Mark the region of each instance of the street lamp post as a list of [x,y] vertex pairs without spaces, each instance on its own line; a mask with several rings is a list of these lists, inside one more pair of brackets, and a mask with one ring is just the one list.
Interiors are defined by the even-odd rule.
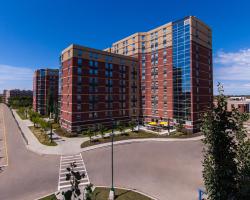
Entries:
[[168,136],[170,133],[170,119],[168,117]]
[[115,198],[114,183],[114,174],[113,159],[113,149],[114,133],[114,121],[112,118],[112,126],[111,141],[111,189],[109,195],[109,200],[114,200]]

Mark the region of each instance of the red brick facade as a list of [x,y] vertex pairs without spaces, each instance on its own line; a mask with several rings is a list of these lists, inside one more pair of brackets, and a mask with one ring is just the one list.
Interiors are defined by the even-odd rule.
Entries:
[[49,101],[53,102],[55,109],[57,109],[58,99],[58,83],[59,73],[58,69],[40,69],[35,71],[33,78],[33,109],[37,112],[43,115],[49,114],[48,113],[48,107]]
[[70,132],[79,132],[84,129],[101,123],[106,126],[111,126],[111,120],[120,121],[126,123],[132,119],[136,120],[138,118],[139,110],[138,96],[139,94],[138,85],[139,81],[138,80],[137,63],[136,59],[105,52],[75,45],[72,45],[62,52],[61,77],[60,76],[61,82],[60,123],[63,128]]

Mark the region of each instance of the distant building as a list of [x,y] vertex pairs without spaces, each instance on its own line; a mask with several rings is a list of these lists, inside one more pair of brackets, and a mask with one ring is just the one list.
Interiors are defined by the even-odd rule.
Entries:
[[33,78],[33,109],[37,112],[43,115],[49,114],[48,113],[48,111],[50,104],[54,104],[51,106],[57,107],[58,99],[58,88],[59,70],[57,69],[39,69],[35,71]]
[[245,97],[229,97],[227,101],[228,105],[227,103],[227,109],[228,111],[232,111],[233,107],[238,109],[241,113],[245,113],[243,112],[249,113],[250,111],[250,99],[248,99]]
[[2,98],[3,103],[6,103],[6,96],[7,90],[3,90],[3,100]]
[[24,90],[15,89],[11,90],[4,90],[3,93],[4,103],[8,104],[9,100],[9,98],[14,97],[32,97],[33,93],[31,90]]
[[131,120],[137,120],[139,116],[139,81],[138,64],[137,59],[126,56],[76,45],[70,45],[69,47],[62,51],[61,57],[60,84],[60,123],[63,128],[70,132],[78,132],[91,126],[100,123],[106,126],[112,126],[112,120],[125,123]]

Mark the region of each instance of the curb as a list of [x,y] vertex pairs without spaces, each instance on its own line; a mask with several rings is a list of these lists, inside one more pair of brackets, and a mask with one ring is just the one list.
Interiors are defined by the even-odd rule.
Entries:
[[[139,190],[135,189],[128,188],[122,187],[113,187],[116,189],[121,189],[129,191],[132,191],[138,193],[147,197],[153,200],[159,200],[161,199],[157,199],[157,198],[147,194]],[[96,187],[103,188],[110,188],[106,186],[94,186],[96,189]]]
[[[202,134],[201,136],[197,136],[189,138],[156,138],[158,137],[152,138],[142,138],[128,139],[114,142],[114,145],[119,145],[136,143],[143,142],[178,142],[193,141],[197,141],[203,139],[204,137]],[[29,144],[27,138],[21,129],[20,125],[15,116],[12,109],[8,108],[11,112],[21,134],[25,143],[26,149],[41,156],[44,155],[53,155],[55,156],[68,155],[67,153],[65,154],[60,153],[62,152],[55,153],[51,153],[41,152],[32,148]],[[99,144],[87,147],[81,148],[80,149],[78,152],[74,152],[74,154],[81,153],[89,151],[107,147],[111,146],[111,142],[107,142],[105,143]],[[71,152],[69,155],[72,154]]]
[[[184,139],[176,138],[153,138],[135,139],[131,139],[119,141],[114,142],[114,145],[119,145],[135,143],[146,142],[179,142],[194,141],[198,141],[204,138],[204,136],[195,136],[197,137],[187,138],[182,138]],[[106,147],[111,146],[111,142],[108,142],[106,143],[95,145],[88,147],[82,148],[82,151],[80,152],[86,152],[88,151]]]
[[28,145],[28,140],[24,133],[23,132],[14,114],[12,109],[9,108],[9,110],[10,110],[13,117],[14,118],[20,132],[24,140],[26,145]]
[[[147,194],[139,190],[135,189],[128,188],[122,187],[113,187],[116,189],[121,189],[129,191],[132,191],[140,194],[145,196],[146,197],[147,197],[153,200],[161,200],[157,198]],[[39,200],[55,193],[51,193],[46,195],[45,195],[41,197],[34,199],[35,200]],[[94,186],[94,188],[98,188],[96,187],[103,188],[110,188],[107,186],[100,186],[96,185],[98,186]]]

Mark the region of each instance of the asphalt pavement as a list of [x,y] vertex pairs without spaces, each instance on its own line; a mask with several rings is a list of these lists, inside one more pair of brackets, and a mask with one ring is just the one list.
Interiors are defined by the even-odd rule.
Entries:
[[[178,142],[157,142],[135,143],[119,145],[114,147],[114,178],[115,186],[129,188],[138,190],[161,200],[194,200],[198,199],[198,194],[197,189],[202,186],[202,166],[201,162],[202,158],[202,145],[201,141],[182,141]],[[93,150],[82,153],[84,161],[90,178],[90,182],[96,185],[102,186],[106,185],[111,186],[111,151],[109,146],[105,148]]]
[[53,192],[57,190],[58,177],[59,165],[59,156],[41,156],[32,152],[28,151],[25,146],[22,137],[15,121],[8,107],[2,104],[0,105],[3,109],[5,121],[6,139],[7,137],[8,156],[9,164],[0,175],[0,200],[33,200],[39,197]]
[[[150,141],[146,142],[114,145],[114,174],[115,186],[135,189],[162,200],[192,200],[197,199],[197,189],[202,186],[202,167],[201,163],[202,157],[202,145],[201,141]],[[32,200],[50,193],[57,191],[60,162],[60,157],[51,155],[39,155],[28,150],[25,145],[23,139],[11,112],[7,106],[0,104],[3,110],[8,151],[8,158],[9,164],[0,175],[0,200]],[[88,151],[82,153],[83,158],[89,178],[90,182],[97,186],[109,186],[111,183],[111,155],[110,146]]]

